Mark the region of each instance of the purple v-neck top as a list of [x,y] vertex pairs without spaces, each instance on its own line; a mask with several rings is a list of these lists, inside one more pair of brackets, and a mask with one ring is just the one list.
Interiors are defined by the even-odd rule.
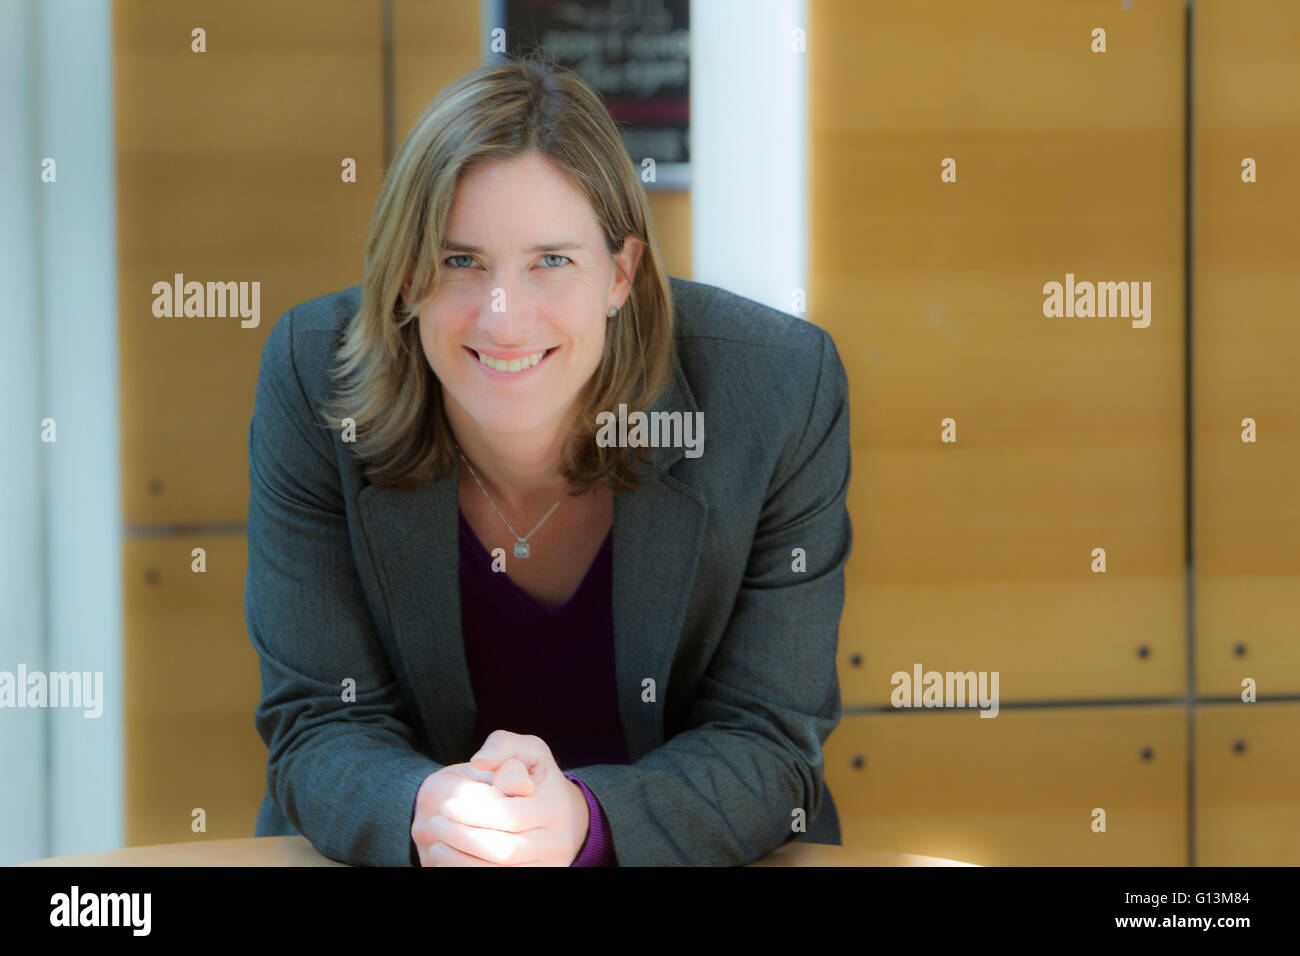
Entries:
[[[493,572],[491,556],[461,513],[459,519],[461,617],[466,657],[477,707],[476,740],[481,742],[495,729],[538,736],[547,743],[560,769],[597,764],[628,764],[628,759],[616,692],[612,597],[612,529],[606,537],[576,592],[561,606],[544,605],[509,579],[507,573]],[[572,866],[617,866],[609,829],[597,799],[581,780],[565,772],[582,790],[589,808],[590,822],[587,838]],[[507,562],[527,559],[512,558],[507,550]]]

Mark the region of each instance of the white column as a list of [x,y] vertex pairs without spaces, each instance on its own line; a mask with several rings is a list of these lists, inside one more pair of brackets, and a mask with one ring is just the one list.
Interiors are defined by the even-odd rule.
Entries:
[[124,844],[124,752],[122,676],[122,526],[119,447],[118,310],[111,0],[41,0],[38,6],[38,86],[41,108],[39,154],[60,157],[58,185],[43,188],[42,299],[47,407],[60,424],[58,445],[45,447],[49,557],[49,669],[104,673],[104,699],[102,716],[90,720],[77,710],[50,710],[51,856],[114,848]]
[[692,279],[732,291],[787,312],[795,312],[794,290],[807,290],[807,119],[806,100],[807,52],[795,52],[795,30],[807,31],[805,0],[699,0],[691,3],[691,141]]
[[[119,463],[116,234],[111,5],[107,0],[0,0],[0,115],[8,147],[1,157],[0,284],[8,294],[3,320],[6,358],[0,393],[12,433],[6,443],[5,492],[0,498],[5,533],[0,539],[0,582],[4,624],[0,634],[0,670],[99,672],[103,674],[102,716],[88,719],[80,708],[0,709],[0,760],[6,783],[0,790],[0,863],[119,847],[124,841],[121,546],[122,526]],[[49,417],[56,423],[56,442],[42,443],[40,422]],[[42,160],[55,160],[56,182],[41,182]]]
[[[0,405],[8,422],[0,500],[0,671],[16,674],[20,662],[33,669],[45,668],[43,460],[37,428],[42,415],[40,330],[36,318],[40,294],[36,234],[37,201],[31,61],[27,47],[33,11],[30,2],[0,1],[0,123],[4,146],[0,153],[0,285],[5,291],[5,307],[0,310],[0,325],[5,351],[4,374],[0,376]],[[9,865],[46,855],[46,714],[37,710],[0,708],[0,864]]]

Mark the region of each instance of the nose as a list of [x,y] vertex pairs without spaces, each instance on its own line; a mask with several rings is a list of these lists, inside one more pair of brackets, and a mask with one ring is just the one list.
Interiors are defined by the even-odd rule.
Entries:
[[498,282],[491,287],[487,300],[480,309],[478,324],[480,330],[502,347],[509,347],[518,344],[527,337],[529,328],[535,323],[536,310],[527,293],[519,285],[506,282]]

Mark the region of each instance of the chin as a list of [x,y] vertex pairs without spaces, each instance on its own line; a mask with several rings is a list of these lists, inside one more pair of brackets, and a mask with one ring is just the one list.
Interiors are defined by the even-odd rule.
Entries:
[[502,435],[525,435],[545,427],[551,416],[540,414],[536,406],[529,408],[502,408],[487,404],[471,404],[466,406],[471,418],[485,431]]
[[490,417],[476,418],[476,422],[484,431],[503,436],[516,436],[530,434],[543,426],[546,422],[534,418],[524,419],[502,419]]

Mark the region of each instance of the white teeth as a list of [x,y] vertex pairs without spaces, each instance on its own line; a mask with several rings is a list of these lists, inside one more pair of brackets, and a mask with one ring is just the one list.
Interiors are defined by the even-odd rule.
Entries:
[[518,372],[538,364],[546,353],[543,351],[519,358],[508,360],[499,360],[481,353],[477,353],[480,363],[496,370],[504,372]]

